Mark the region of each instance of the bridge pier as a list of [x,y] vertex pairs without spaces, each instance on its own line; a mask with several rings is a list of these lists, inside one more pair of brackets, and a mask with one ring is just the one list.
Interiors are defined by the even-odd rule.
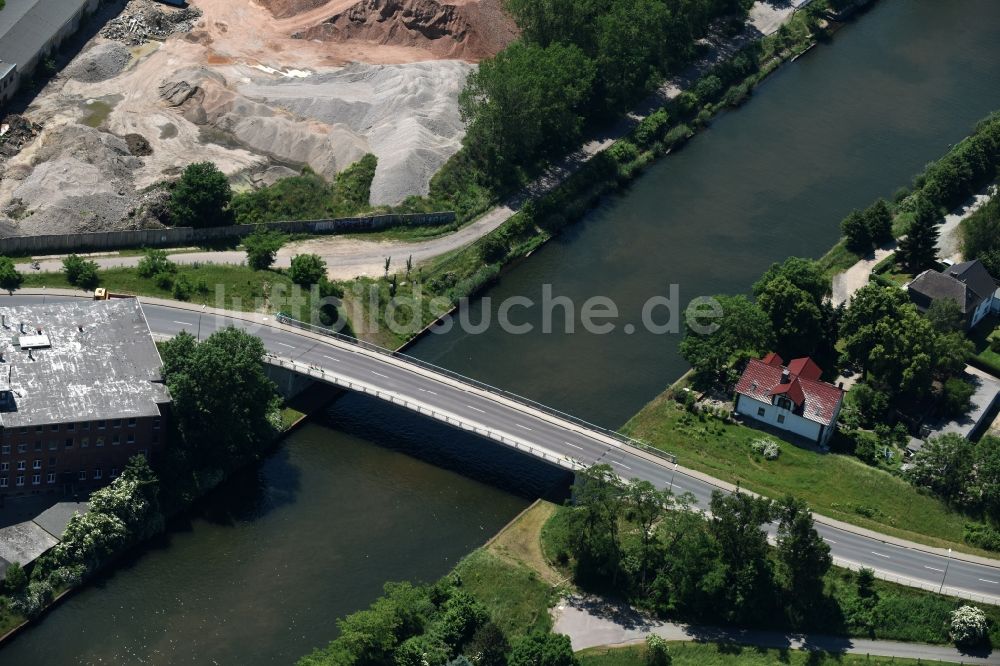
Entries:
[[269,363],[265,365],[265,371],[267,375],[275,384],[279,393],[285,401],[287,401],[297,396],[317,382],[311,378],[289,369],[273,365]]

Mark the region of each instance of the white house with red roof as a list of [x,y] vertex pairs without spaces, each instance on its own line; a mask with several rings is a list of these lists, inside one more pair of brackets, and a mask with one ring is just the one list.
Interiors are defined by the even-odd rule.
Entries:
[[821,380],[822,369],[808,357],[794,359],[786,365],[780,356],[773,352],[761,359],[751,359],[736,386],[735,412],[780,429],[786,430],[825,446],[833,432],[843,402],[844,390]]

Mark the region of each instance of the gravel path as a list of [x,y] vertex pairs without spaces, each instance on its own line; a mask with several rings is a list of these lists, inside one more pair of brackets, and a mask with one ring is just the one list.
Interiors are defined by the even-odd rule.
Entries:
[[1000,664],[1000,654],[989,652],[978,654],[964,653],[953,647],[808,634],[791,634],[769,631],[757,631],[685,625],[656,621],[632,609],[593,599],[572,598],[563,601],[555,610],[556,616],[553,631],[570,636],[574,651],[590,647],[636,643],[643,642],[650,633],[674,641],[722,642],[776,649],[794,649],[940,661],[968,664]]

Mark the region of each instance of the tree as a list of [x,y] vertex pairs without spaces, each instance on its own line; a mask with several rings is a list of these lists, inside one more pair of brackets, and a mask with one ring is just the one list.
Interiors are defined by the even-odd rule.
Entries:
[[984,261],[993,276],[1000,275],[1000,261],[994,261],[991,255],[996,254],[1000,248],[1000,196],[994,196],[964,221],[959,228],[962,237],[963,255],[968,259],[978,258]]
[[[756,305],[743,296],[729,296],[722,295],[714,297],[721,307],[722,316],[705,322],[686,320],[685,334],[680,344],[680,353],[690,363],[702,382],[730,381],[732,376],[723,377],[724,371],[730,368],[737,362],[753,356],[759,356],[774,348],[774,331],[768,316]],[[708,324],[714,328],[713,332],[705,334],[696,330],[693,325]]]
[[770,594],[772,587],[772,579],[767,538],[763,526],[771,520],[772,508],[770,500],[738,492],[726,494],[714,490],[710,503],[711,516],[709,528],[718,545],[718,568],[712,579],[723,616],[729,621],[744,621],[772,606]]
[[779,571],[790,601],[801,614],[809,610],[823,594],[824,577],[832,565],[829,546],[816,532],[811,514],[806,504],[788,495],[778,506],[779,521],[777,540],[777,556]]
[[28,581],[27,575],[19,563],[13,562],[7,568],[3,582],[4,589],[10,594],[15,595],[20,593],[26,588]]
[[925,197],[919,196],[914,205],[914,216],[907,229],[906,236],[900,240],[897,252],[901,262],[911,274],[916,274],[934,265],[937,258],[937,246],[939,234],[937,226],[941,215],[934,206]]
[[212,162],[201,162],[188,165],[172,189],[169,207],[172,224],[176,226],[207,227],[228,225],[232,223],[232,217],[228,208],[232,198],[232,190],[226,177]]
[[670,498],[668,493],[658,490],[648,481],[635,479],[629,483],[625,490],[626,513],[628,518],[639,527],[640,537],[640,572],[639,587],[641,594],[646,595],[648,591],[649,574],[652,563],[652,553],[655,541],[654,536],[654,527],[660,520],[666,512]]
[[911,467],[904,473],[907,479],[915,485],[927,488],[950,503],[963,508],[967,508],[975,504],[975,499],[969,496],[968,481],[972,478],[974,459],[972,454],[974,445],[962,436],[955,433],[947,433],[930,438],[926,443],[913,457]]
[[789,357],[798,357],[814,354],[826,335],[824,315],[812,295],[797,287],[785,277],[778,277],[767,283],[762,289],[758,299],[759,306],[770,318],[776,338],[778,350]]
[[868,233],[873,242],[880,245],[893,239],[892,226],[892,213],[888,203],[885,199],[881,198],[864,211],[864,218]]
[[948,333],[963,330],[965,323],[965,318],[957,302],[949,298],[936,298],[931,304],[925,313],[925,315],[935,330],[940,333]]
[[623,485],[609,464],[593,466],[578,473],[573,487],[575,506],[570,519],[573,529],[573,551],[576,569],[575,574],[578,580],[595,582],[615,585],[621,569],[622,551],[620,539],[620,529],[623,506],[622,498],[624,491]]
[[825,276],[823,270],[816,261],[797,257],[790,257],[781,263],[773,263],[753,286],[754,296],[758,298],[766,289],[769,283],[778,278],[784,278],[796,287],[808,293],[817,304],[821,303],[831,288],[830,279]]
[[988,635],[988,622],[985,614],[981,609],[970,605],[963,605],[952,612],[950,624],[950,636],[956,645],[962,647],[971,647],[984,643]]
[[315,254],[301,254],[292,258],[289,273],[289,275],[294,283],[304,286],[308,286],[319,283],[326,275],[326,263],[322,258]]
[[0,288],[6,290],[10,293],[19,288],[23,281],[23,276],[16,268],[13,261],[7,257],[0,256]]
[[248,265],[255,270],[265,270],[273,264],[277,253],[287,240],[286,236],[276,231],[269,230],[263,226],[259,226],[254,232],[244,238],[243,245],[247,255]]
[[569,637],[561,634],[536,632],[526,636],[522,636],[514,641],[508,660],[508,666],[577,666],[578,662],[573,653]]
[[663,638],[655,634],[649,634],[646,639],[646,666],[670,666],[672,662],[668,647],[667,641]]
[[137,272],[142,277],[149,278],[161,274],[171,274],[177,271],[177,266],[169,258],[167,252],[161,249],[150,248],[146,250],[144,255],[137,265]]
[[272,440],[279,402],[274,385],[263,371],[264,346],[260,339],[240,330],[230,327],[214,333],[201,343],[193,342],[191,334],[183,332],[163,344],[161,353],[164,363],[164,376],[173,400],[173,414],[180,440],[174,448],[187,459],[190,468],[230,470],[245,462],[257,459]]
[[99,283],[98,266],[94,261],[84,259],[75,254],[72,254],[63,259],[63,270],[67,280],[71,284],[86,289],[92,289]]
[[867,253],[871,248],[873,240],[867,223],[864,216],[860,211],[854,210],[841,222],[841,230],[846,240],[848,247],[852,250],[859,253]]
[[949,417],[960,417],[967,413],[971,407],[971,399],[975,392],[975,387],[967,381],[956,377],[953,377],[946,380],[943,388],[942,397],[942,410],[944,414]]
[[477,666],[506,666],[506,657],[510,649],[510,645],[502,630],[492,621],[488,621],[477,629],[468,645],[464,648],[464,652],[469,655]]

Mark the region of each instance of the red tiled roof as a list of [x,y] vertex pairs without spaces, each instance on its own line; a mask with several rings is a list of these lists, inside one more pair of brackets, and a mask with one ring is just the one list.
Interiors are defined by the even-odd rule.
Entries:
[[778,354],[774,352],[770,352],[762,359],[764,363],[769,365],[781,367],[784,363],[783,359]]
[[786,383],[780,384],[772,389],[770,393],[771,396],[784,394],[797,406],[802,407],[805,400],[804,391],[798,378],[797,377]]
[[821,368],[809,357],[795,359],[788,363],[789,372],[793,375],[807,379],[814,380],[818,380],[822,374]]
[[[751,359],[743,373],[736,387],[736,392],[770,404],[774,395],[780,393],[786,393],[793,403],[801,390],[801,402],[795,403],[802,407],[801,414],[804,418],[830,426],[843,396],[843,390],[831,384],[804,376],[796,375],[789,370],[791,381],[785,384],[780,383],[784,367],[771,365],[760,359]],[[800,365],[805,368],[816,365],[810,361]],[[790,388],[794,385],[799,386],[797,390]],[[792,390],[796,391],[793,398]]]

